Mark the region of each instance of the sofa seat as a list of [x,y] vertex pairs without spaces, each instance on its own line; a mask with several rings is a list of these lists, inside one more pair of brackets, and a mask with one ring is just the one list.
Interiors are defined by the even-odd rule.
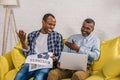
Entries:
[[[120,76],[110,79],[105,79],[105,77],[101,71],[93,71],[92,76],[89,77],[85,80],[120,80]],[[61,79],[64,80],[72,80],[69,78],[65,79]]]
[[[7,74],[6,73],[5,80],[10,80],[8,79],[13,80],[14,80],[15,76],[18,71],[15,69],[10,70]],[[33,78],[29,79],[32,80],[33,80]]]
[[[100,51],[100,56],[98,60],[94,61],[94,63],[92,65],[93,72],[91,76],[86,79],[87,80],[120,80],[120,67],[119,69],[120,63],[120,37],[117,37],[110,40],[102,41],[101,40]],[[14,78],[16,74],[19,70],[20,69],[22,64],[25,62],[25,58],[22,51],[22,47],[20,41],[11,51],[2,56],[0,56],[0,80],[14,80]],[[61,79],[64,80],[70,80],[70,78],[68,79]]]
[[[103,76],[102,72],[98,71],[95,71],[91,74],[93,75],[86,79],[87,80],[97,80],[95,79],[100,80],[104,80],[104,74]],[[69,78],[67,79],[61,79],[64,80],[72,80]]]

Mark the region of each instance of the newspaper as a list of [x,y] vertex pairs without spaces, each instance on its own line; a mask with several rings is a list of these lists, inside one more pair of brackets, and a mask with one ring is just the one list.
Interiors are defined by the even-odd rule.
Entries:
[[29,71],[32,71],[37,70],[43,68],[52,68],[53,66],[53,61],[50,57],[54,54],[50,52],[45,52],[47,53],[43,53],[32,55],[27,56],[25,63],[29,63]]

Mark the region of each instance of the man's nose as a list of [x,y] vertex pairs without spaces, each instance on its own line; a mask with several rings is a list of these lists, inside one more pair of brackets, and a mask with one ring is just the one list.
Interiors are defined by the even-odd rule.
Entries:
[[84,28],[83,31],[87,31],[88,30]]

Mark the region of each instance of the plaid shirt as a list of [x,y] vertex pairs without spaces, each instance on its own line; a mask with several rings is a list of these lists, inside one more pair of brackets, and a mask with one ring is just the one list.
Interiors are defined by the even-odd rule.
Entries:
[[[48,34],[47,43],[48,48],[48,52],[53,52],[53,53],[56,57],[59,61],[59,59],[62,49],[62,35],[54,31],[52,31],[52,32]],[[36,40],[40,34],[40,30],[36,30],[38,31],[34,31],[29,34],[28,35],[28,45],[29,49],[28,50],[24,50],[23,48],[24,54],[25,56],[32,55],[32,54],[36,54],[35,50]]]

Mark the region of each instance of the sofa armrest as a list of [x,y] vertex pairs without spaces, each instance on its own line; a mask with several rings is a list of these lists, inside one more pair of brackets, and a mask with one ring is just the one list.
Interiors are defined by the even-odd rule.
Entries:
[[0,80],[4,80],[4,75],[9,71],[9,67],[7,59],[3,56],[0,56]]
[[14,67],[11,55],[11,51],[7,53],[3,56],[6,58],[6,59],[8,63],[8,69],[11,70],[14,68]]

